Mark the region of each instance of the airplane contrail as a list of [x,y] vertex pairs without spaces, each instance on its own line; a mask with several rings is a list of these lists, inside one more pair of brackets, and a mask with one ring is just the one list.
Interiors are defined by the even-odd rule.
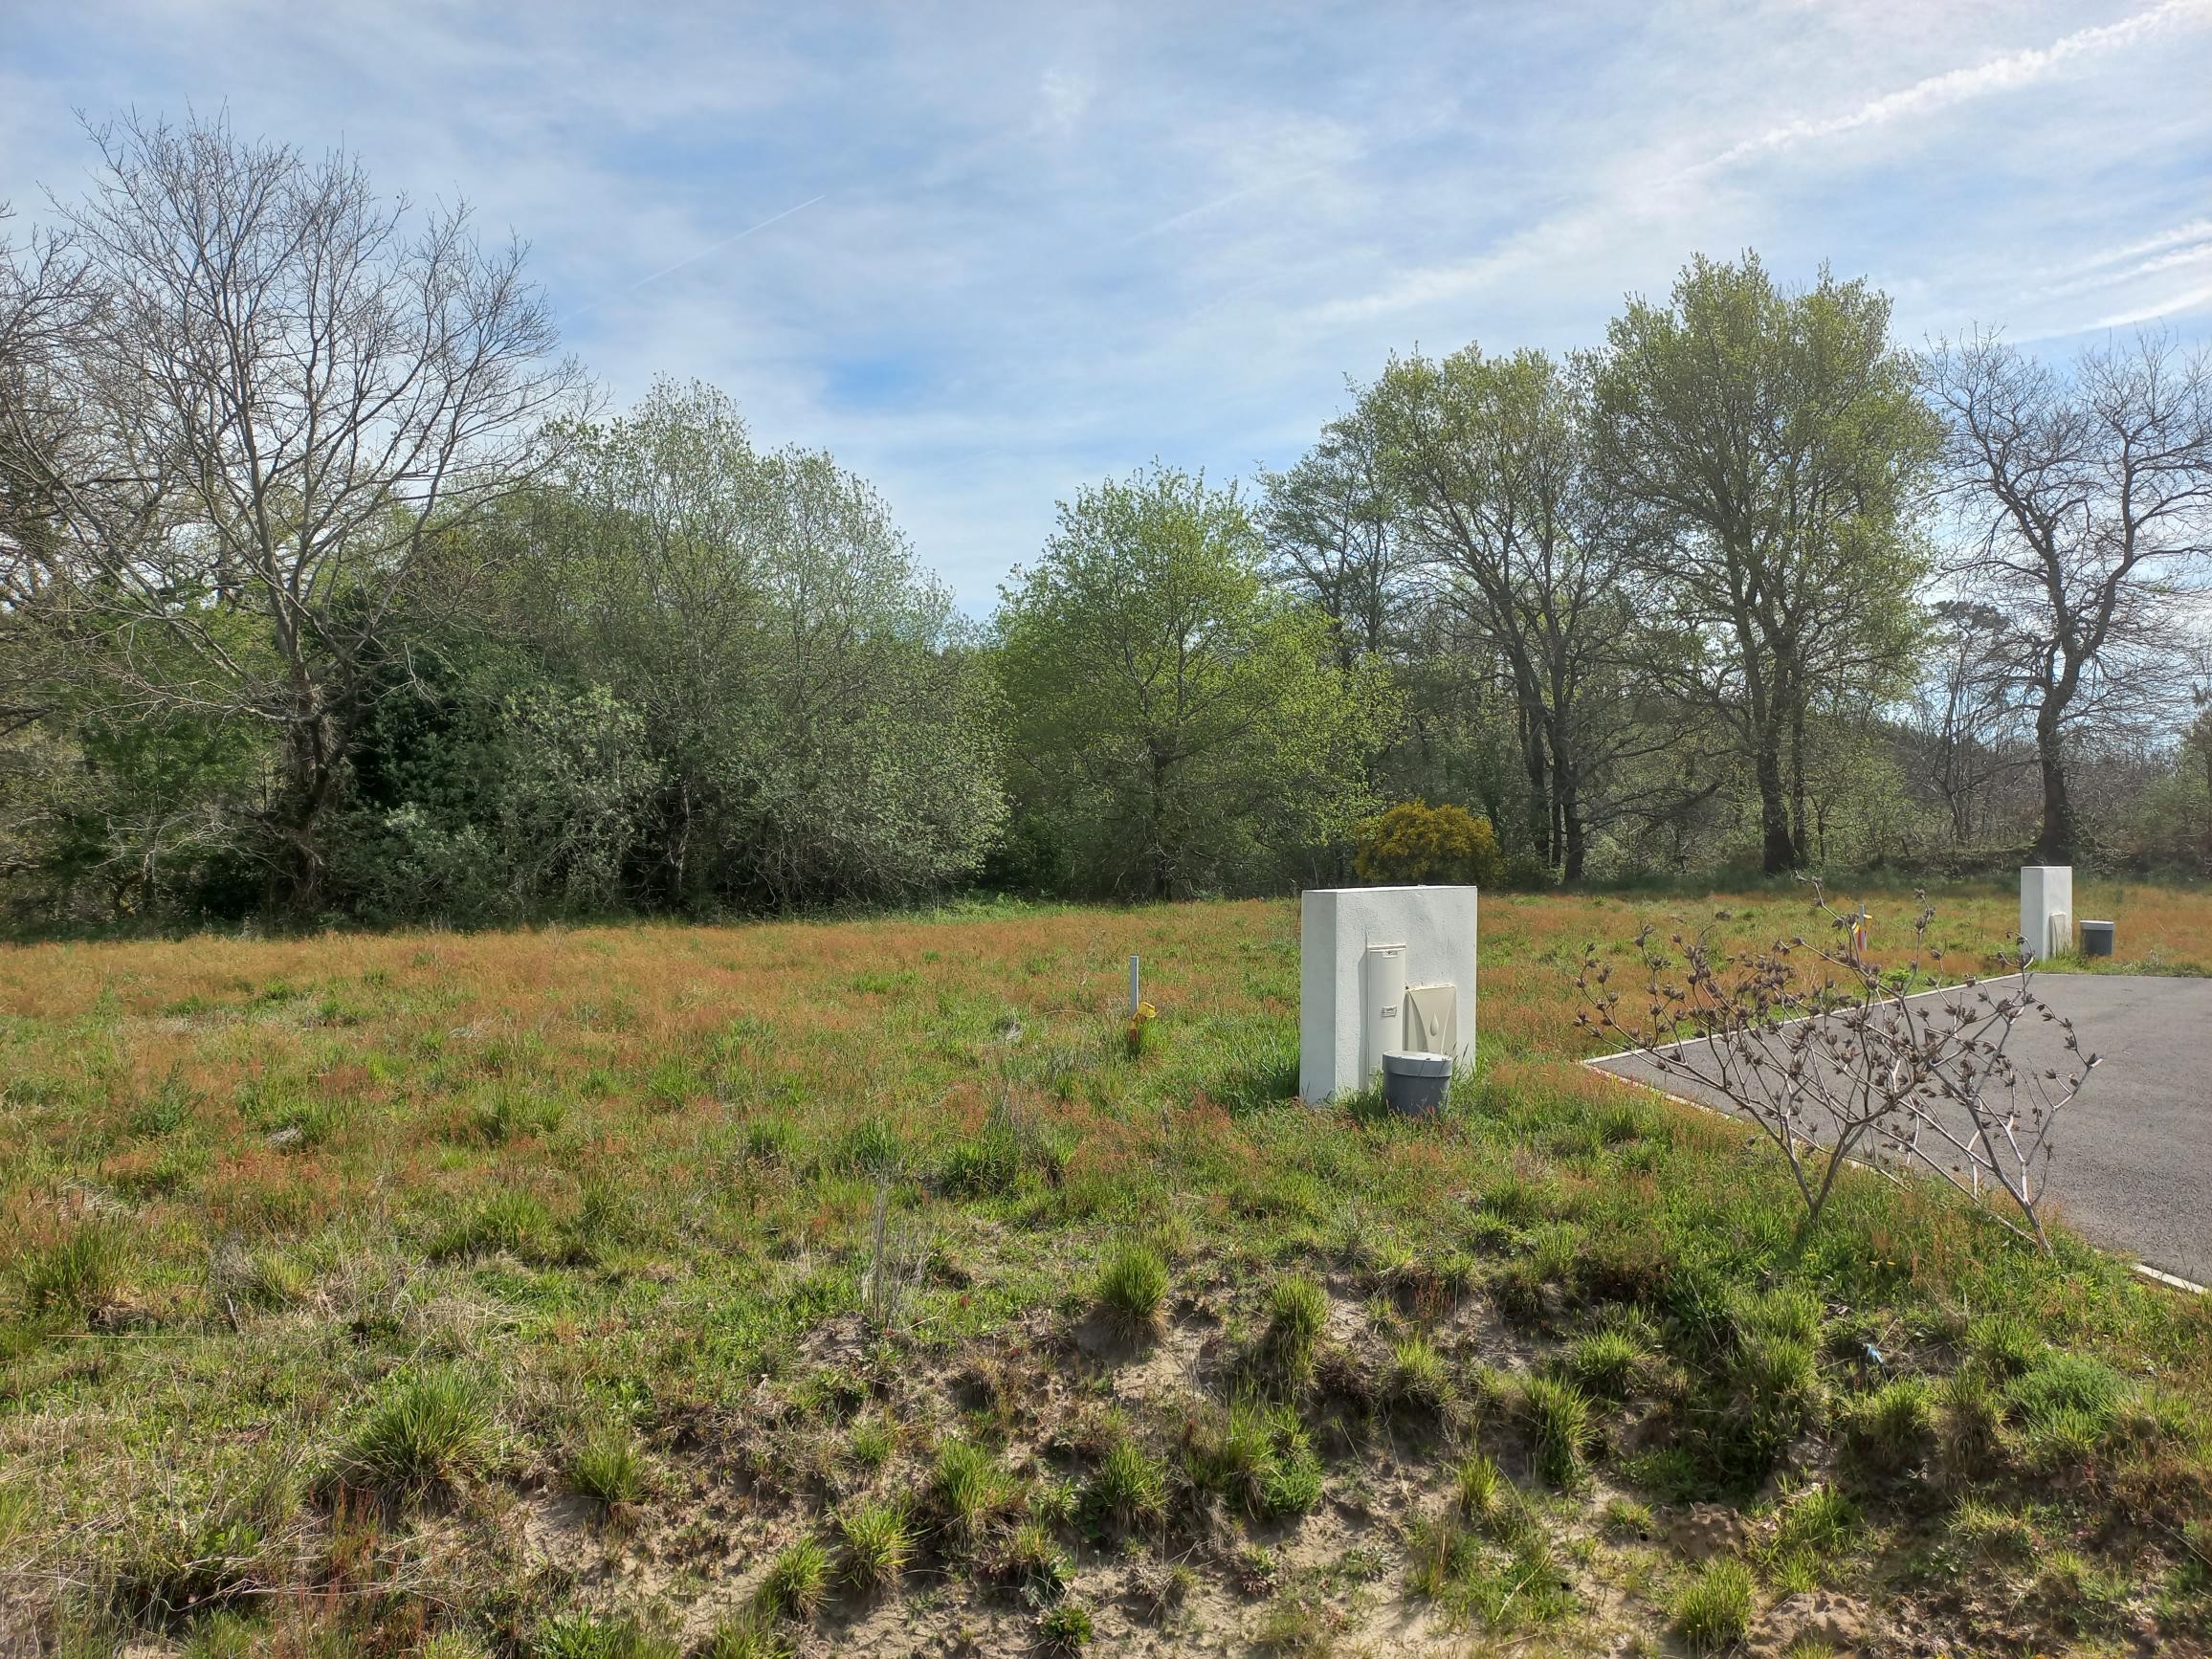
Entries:
[[[621,296],[627,296],[752,235],[825,199],[826,191],[795,205],[725,237],[635,281],[621,291]],[[596,308],[606,301],[596,300],[564,315],[560,321],[566,321]]]

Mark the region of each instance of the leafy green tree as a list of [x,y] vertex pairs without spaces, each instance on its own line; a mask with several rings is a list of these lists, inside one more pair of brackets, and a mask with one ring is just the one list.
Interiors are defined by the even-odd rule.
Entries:
[[1763,865],[1771,874],[1805,863],[1813,838],[1808,820],[1808,723],[1819,712],[1874,690],[1901,691],[1914,663],[1920,628],[1914,589],[1927,565],[1914,520],[1940,444],[1940,426],[1915,393],[1916,365],[1889,340],[1890,300],[1861,281],[1838,282],[1825,270],[1810,290],[1785,292],[1750,253],[1736,265],[1697,258],[1682,273],[1666,306],[1636,299],[1611,325],[1596,378],[1595,471],[1620,506],[1642,574],[1641,595],[1667,645],[1642,662],[1650,678],[1726,722],[1757,783]]
[[1436,573],[1440,599],[1463,611],[1503,668],[1515,707],[1534,850],[1571,880],[1582,875],[1590,824],[1602,780],[1624,753],[1651,740],[1628,719],[1634,708],[1622,671],[1635,616],[1624,575],[1623,546],[1605,497],[1589,480],[1590,402],[1584,380],[1540,351],[1490,358],[1472,344],[1439,361],[1416,354],[1393,361],[1361,401],[1362,420],[1376,433],[1383,472],[1402,509],[1401,540]]
[[605,680],[620,702],[642,715],[660,769],[648,891],[687,906],[906,896],[965,878],[977,868],[1003,818],[993,680],[962,631],[944,587],[918,569],[880,497],[823,453],[757,451],[735,406],[711,387],[662,383],[628,416],[572,432],[559,490],[540,498],[515,607],[573,681]]
[[1263,540],[1235,491],[1159,464],[1125,480],[1109,480],[1060,505],[1059,527],[1038,561],[1005,586],[997,623],[999,669],[1011,730],[1009,763],[1023,853],[1036,877],[1088,891],[1156,898],[1268,883],[1302,853],[1344,837],[1368,806],[1362,760],[1388,729],[1393,703],[1379,664],[1339,665],[1329,617],[1272,589],[1262,576]]

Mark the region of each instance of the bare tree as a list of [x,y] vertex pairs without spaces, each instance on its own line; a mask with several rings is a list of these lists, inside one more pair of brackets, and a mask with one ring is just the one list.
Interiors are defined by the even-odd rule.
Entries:
[[2032,731],[2022,706],[2017,670],[2022,656],[2005,614],[1987,604],[1948,598],[1933,605],[1929,658],[1910,714],[1909,762],[1918,780],[1940,801],[1954,852],[1973,846],[1990,831],[1997,787],[2033,763]]
[[[2035,990],[2025,945],[2014,940],[2012,975],[1986,984],[1971,979],[1945,992],[1914,995],[1944,956],[1927,941],[1935,913],[1922,895],[1908,960],[1888,969],[1866,955],[1853,927],[1858,916],[1835,908],[1812,882],[1822,931],[1738,954],[1716,948],[1707,933],[1662,941],[1647,927],[1633,941],[1642,980],[1628,993],[1612,987],[1612,969],[1588,946],[1577,983],[1586,1003],[1577,1025],[1626,1040],[1665,1075],[1754,1122],[1781,1155],[1805,1205],[1807,1228],[1817,1225],[1844,1166],[1859,1161],[1895,1178],[1911,1167],[1935,1174],[1979,1206],[2002,1194],[2012,1214],[1991,1212],[2000,1223],[2049,1251],[2042,1211],[2057,1122],[2099,1061]],[[2015,1037],[2022,1021],[2055,1026],[2066,1068],[2025,1063]]]
[[357,160],[337,150],[313,162],[289,146],[240,141],[223,119],[177,127],[129,119],[92,132],[103,163],[95,190],[82,204],[56,204],[92,296],[66,348],[71,448],[42,452],[38,473],[55,496],[74,626],[128,697],[145,708],[254,718],[271,729],[281,766],[267,814],[271,902],[312,909],[324,874],[319,826],[344,787],[348,728],[378,683],[395,609],[416,589],[440,538],[532,479],[546,462],[547,417],[565,411],[584,390],[579,369],[552,357],[556,332],[542,295],[524,278],[522,247],[481,248],[463,205],[415,214],[406,200],[378,197]]
[[2172,657],[2181,600],[2202,584],[2212,555],[2212,351],[2185,354],[2170,336],[2147,332],[2127,343],[2090,348],[2065,374],[1985,334],[1940,344],[1923,360],[1924,386],[1949,425],[1943,458],[1948,488],[1965,529],[1955,573],[1965,590],[2002,612],[2021,648],[2017,671],[2031,708],[2044,804],[2036,856],[2049,863],[2072,863],[2081,850],[2081,831],[2068,779],[2069,735],[2096,708],[2178,692],[2177,676],[2160,669]]

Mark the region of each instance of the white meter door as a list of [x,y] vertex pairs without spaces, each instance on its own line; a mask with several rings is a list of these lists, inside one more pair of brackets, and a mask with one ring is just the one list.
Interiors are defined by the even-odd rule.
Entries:
[[1404,1047],[1406,1051],[1451,1055],[1457,1054],[1457,986],[1448,983],[1408,987],[1406,992],[1404,1025]]
[[1362,1078],[1370,1084],[1382,1069],[1383,1054],[1403,1049],[1406,946],[1400,944],[1368,945],[1363,956],[1361,988]]

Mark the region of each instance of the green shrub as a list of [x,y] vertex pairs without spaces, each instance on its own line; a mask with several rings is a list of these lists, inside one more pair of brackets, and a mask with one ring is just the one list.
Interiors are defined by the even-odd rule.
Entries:
[[1740,1643],[1748,1632],[1753,1602],[1753,1577],[1739,1560],[1724,1558],[1713,1559],[1690,1577],[1672,1599],[1670,1608],[1670,1625],[1690,1653],[1712,1654]]
[[1168,1270],[1157,1251],[1147,1245],[1132,1243],[1117,1247],[1100,1270],[1096,1290],[1097,1310],[1113,1329],[1131,1340],[1157,1336],[1165,1325],[1165,1296],[1169,1282]]
[[418,1496],[444,1488],[481,1466],[491,1439],[492,1416],[486,1387],[476,1375],[449,1366],[405,1373],[387,1383],[344,1446],[339,1471],[346,1483],[393,1496]]
[[1360,826],[1355,842],[1354,872],[1360,881],[1371,884],[1427,883],[1471,883],[1488,887],[1499,883],[1506,864],[1490,822],[1451,804],[1430,807],[1417,800],[1396,804]]

